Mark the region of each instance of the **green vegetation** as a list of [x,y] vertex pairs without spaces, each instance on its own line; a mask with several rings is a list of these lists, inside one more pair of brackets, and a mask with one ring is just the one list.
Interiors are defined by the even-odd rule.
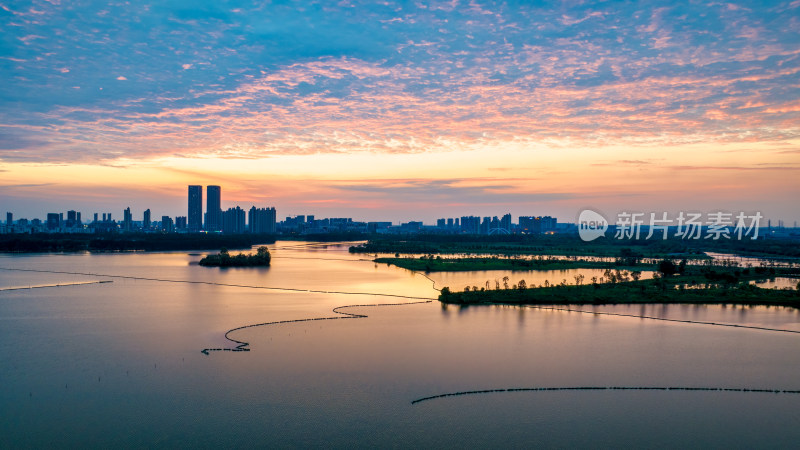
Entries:
[[618,258],[613,261],[591,261],[583,259],[557,259],[553,257],[546,257],[522,258],[518,257],[504,258],[495,256],[487,257],[443,258],[439,256],[428,255],[417,258],[376,258],[374,262],[390,264],[406,269],[423,272],[505,270],[561,270],[579,268],[632,268],[639,264],[638,259]]
[[68,252],[157,251],[190,250],[200,250],[226,247],[239,249],[250,248],[254,245],[272,243],[276,241],[274,235],[250,234],[230,235],[197,233],[187,234],[128,233],[68,234],[58,234],[41,233],[37,234],[8,234],[0,235],[0,252]]
[[247,267],[258,266],[262,267],[269,266],[271,261],[271,256],[267,247],[262,246],[257,249],[257,253],[253,254],[244,254],[240,253],[235,256],[231,256],[227,249],[223,248],[217,255],[207,255],[199,261],[199,265],[203,266],[222,267]]
[[507,276],[503,281],[505,289],[493,289],[468,287],[462,292],[452,292],[448,286],[442,289],[439,298],[442,303],[459,304],[618,304],[645,303],[692,303],[715,304],[778,305],[800,307],[800,290],[763,289],[752,285],[750,281],[779,276],[800,277],[800,269],[767,267],[747,268],[708,265],[696,266],[675,265],[673,261],[666,260],[658,263],[659,271],[653,279],[640,280],[638,272],[613,271],[608,269],[604,278],[592,280],[591,284],[584,284],[581,276],[576,277],[576,285],[546,283],[541,287],[527,286],[523,279],[509,288]]
[[429,235],[421,234],[409,236],[384,236],[370,239],[367,243],[349,248],[351,253],[454,254],[485,254],[518,255],[522,254],[582,256],[629,256],[641,258],[667,258],[676,256],[693,259],[706,258],[705,252],[728,253],[747,256],[763,257],[800,258],[800,239],[776,239],[740,240],[683,239],[673,237],[667,240],[657,239],[620,240],[607,237],[588,242],[582,241],[577,235],[571,234],[541,235]]

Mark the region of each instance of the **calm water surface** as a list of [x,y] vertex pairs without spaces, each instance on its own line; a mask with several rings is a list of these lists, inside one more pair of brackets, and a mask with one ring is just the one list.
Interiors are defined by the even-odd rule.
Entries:
[[[384,446],[451,446],[488,447],[502,445],[696,447],[794,447],[800,438],[800,395],[707,391],[580,391],[504,392],[447,397],[411,404],[415,399],[460,391],[540,387],[678,386],[689,387],[800,389],[800,334],[719,326],[710,322],[800,331],[800,315],[796,309],[777,308],[669,305],[574,307],[569,311],[530,307],[443,307],[437,302],[392,306],[361,306],[337,310],[369,317],[355,318],[331,311],[338,306],[417,302],[436,297],[433,281],[421,275],[362,259],[370,256],[347,254],[347,246],[280,242],[272,246],[273,266],[267,269],[219,269],[196,266],[201,254],[173,253],[77,255],[0,255],[0,267],[44,272],[0,271],[0,288],[110,280],[110,283],[0,291],[0,447],[55,447]],[[510,274],[512,282],[539,276],[569,278],[574,274],[493,273],[432,274],[436,287],[474,279],[473,285]],[[206,348],[234,348],[223,336],[227,330],[251,324],[324,317],[339,319],[283,323],[233,331],[230,337],[249,343],[250,352],[200,352]]]

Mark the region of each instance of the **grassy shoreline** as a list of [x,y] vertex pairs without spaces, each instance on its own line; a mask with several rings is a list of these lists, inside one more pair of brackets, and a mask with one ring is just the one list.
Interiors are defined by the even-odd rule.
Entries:
[[800,261],[800,238],[744,240],[710,240],[706,239],[684,240],[679,238],[659,239],[625,239],[603,238],[584,243],[577,235],[562,235],[510,235],[501,236],[455,235],[382,236],[370,238],[365,244],[351,246],[350,252],[357,253],[421,254],[516,255],[611,256],[630,256],[644,258],[708,259],[706,252],[733,254],[749,257],[762,257],[786,259]]
[[781,276],[797,278],[800,283],[800,269],[778,268],[757,268],[752,270],[739,268],[706,266],[686,268],[684,275],[663,275],[648,280],[620,281],[574,285],[558,285],[542,287],[485,290],[469,289],[459,292],[453,292],[447,287],[443,288],[439,298],[442,303],[466,305],[492,304],[527,305],[574,305],[597,304],[729,304],[752,305],[780,305],[800,308],[800,290],[790,289],[766,289],[757,287],[749,282]]
[[452,272],[498,270],[526,271],[533,270],[562,270],[582,268],[587,269],[597,268],[602,269],[610,268],[632,270],[654,270],[654,264],[638,264],[634,261],[621,259],[614,261],[590,261],[581,259],[575,260],[547,259],[522,259],[489,257],[491,258],[472,257],[452,259],[427,257],[413,258],[386,258],[375,258],[373,262],[389,264],[410,270],[422,272]]

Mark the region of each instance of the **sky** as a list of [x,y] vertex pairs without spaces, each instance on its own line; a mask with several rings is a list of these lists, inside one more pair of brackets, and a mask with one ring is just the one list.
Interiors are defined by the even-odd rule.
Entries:
[[187,215],[187,184],[222,185],[223,207],[276,206],[279,218],[297,214],[398,222],[470,215],[550,215],[573,222],[581,209],[591,208],[612,217],[622,211],[745,211],[791,222],[800,217],[800,0],[776,2],[421,1],[417,2],[299,1],[18,1],[0,0],[0,209],[28,219],[62,211],[111,212],[118,218],[130,206],[136,219],[149,207],[154,217]]

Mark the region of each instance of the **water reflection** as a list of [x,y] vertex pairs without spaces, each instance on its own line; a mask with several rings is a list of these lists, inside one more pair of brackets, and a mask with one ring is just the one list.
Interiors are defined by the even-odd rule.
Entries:
[[[798,311],[785,308],[666,305],[589,306],[564,310],[511,306],[455,307],[435,302],[386,307],[346,306],[415,301],[398,297],[436,298],[433,282],[423,276],[348,254],[347,245],[282,242],[269,246],[276,260],[270,270],[221,270],[193,265],[202,255],[182,253],[24,256],[0,257],[0,267],[38,271],[0,271],[0,286],[90,281],[99,273],[114,276],[112,283],[0,292],[0,375],[4,388],[0,393],[0,447],[351,446],[455,447],[476,446],[648,446],[655,442],[685,447],[701,444],[789,447],[799,440],[796,397],[785,395],[719,395],[715,392],[601,391],[567,391],[506,395],[466,396],[411,405],[411,401],[431,395],[493,388],[653,386],[797,389],[798,333],[690,323],[685,320],[800,331]],[[246,342],[249,352],[220,351],[209,357],[199,352],[203,347],[230,348]],[[358,320],[312,320],[342,315],[367,316]],[[437,288],[448,282],[431,273]]]

